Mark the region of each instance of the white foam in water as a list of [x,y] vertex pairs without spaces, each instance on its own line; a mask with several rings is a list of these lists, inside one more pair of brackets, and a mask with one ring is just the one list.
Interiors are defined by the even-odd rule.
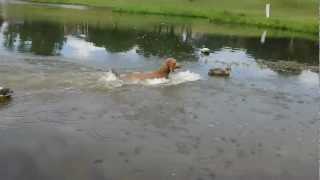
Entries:
[[185,71],[179,72],[175,74],[172,74],[169,79],[170,83],[168,84],[174,84],[172,85],[180,84],[186,82],[196,81],[201,79],[201,76],[199,74],[191,72],[189,70]]
[[123,81],[122,81],[119,79],[118,78],[115,74],[110,71],[107,72],[106,72],[99,78],[98,82],[105,87],[110,88],[121,87],[123,85]]
[[117,76],[113,73],[110,71],[109,71],[105,73],[104,76],[101,77],[103,80],[107,82],[114,81],[118,80]]
[[299,81],[305,84],[306,85],[312,86],[313,85],[318,86],[319,82],[319,74],[317,73],[312,72],[308,70],[304,70],[306,71],[301,71],[303,72],[299,75],[298,79],[301,80]]
[[199,74],[191,72],[188,70],[189,71],[184,71],[172,74],[170,76],[168,79],[164,78],[155,79],[151,79],[143,81],[127,82],[125,82],[119,79],[115,74],[110,71],[107,72],[103,74],[104,75],[99,78],[99,83],[103,83],[102,85],[109,88],[120,87],[124,84],[140,84],[148,86],[168,85],[175,85],[187,82],[196,81],[202,78]]
[[170,80],[165,78],[160,78],[156,79],[151,79],[140,82],[145,85],[152,85],[150,86],[155,85],[164,84],[169,83]]
[[140,82],[141,84],[149,86],[166,85],[175,85],[187,82],[196,81],[202,78],[201,77],[199,74],[191,72],[188,70],[189,71],[184,71],[176,73],[170,75],[168,79],[164,78],[154,79],[147,80]]

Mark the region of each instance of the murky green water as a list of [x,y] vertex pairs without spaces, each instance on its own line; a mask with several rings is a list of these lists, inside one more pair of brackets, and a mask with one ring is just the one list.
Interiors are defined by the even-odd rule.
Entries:
[[[0,179],[78,179],[137,179],[141,180],[160,179],[220,180],[245,179],[317,180],[317,161],[317,129],[319,122],[318,74],[309,70],[318,65],[318,42],[312,37],[284,32],[224,25],[209,24],[204,20],[167,17],[115,14],[103,9],[64,9],[56,7],[25,5],[2,5],[0,23],[0,86],[9,86],[16,92],[10,103],[0,105]],[[105,82],[106,70],[113,68],[120,72],[131,71],[144,71],[158,68],[166,57],[175,57],[183,67],[180,71],[200,75],[202,79],[195,81],[185,81],[164,85],[116,85]],[[232,73],[230,78],[218,78],[206,76],[209,68],[216,67],[223,67],[232,65]],[[302,66],[292,72],[285,72],[267,63],[276,61]],[[202,55],[199,49],[205,46],[213,50],[209,56]],[[265,42],[260,38],[264,31],[267,35]]]

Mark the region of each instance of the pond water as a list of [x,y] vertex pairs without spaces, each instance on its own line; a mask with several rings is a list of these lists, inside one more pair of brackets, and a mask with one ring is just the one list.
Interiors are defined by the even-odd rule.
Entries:
[[[10,86],[15,92],[14,97],[10,102],[0,105],[0,179],[131,179],[163,179],[218,180],[247,179],[316,180],[318,168],[317,153],[317,128],[319,124],[319,78],[315,70],[318,65],[319,52],[317,37],[293,33],[226,25],[209,24],[206,20],[113,13],[105,9],[80,8],[73,6],[66,8],[54,6],[22,4],[2,4],[0,11],[0,86]],[[160,80],[138,84],[125,84],[114,79],[109,70],[114,69],[118,72],[156,70],[167,57],[175,57],[183,67],[167,80]],[[206,74],[210,68],[232,66],[231,76],[227,78],[210,77]],[[285,72],[269,63],[293,64],[299,68],[293,72]],[[211,48],[209,57],[199,52],[202,47]]]

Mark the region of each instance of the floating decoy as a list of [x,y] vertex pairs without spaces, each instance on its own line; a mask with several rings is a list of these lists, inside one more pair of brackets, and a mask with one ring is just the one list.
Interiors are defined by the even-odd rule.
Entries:
[[210,49],[208,48],[204,48],[206,47],[202,48],[201,47],[200,52],[205,55],[209,55],[210,53]]
[[226,77],[230,76],[231,71],[231,67],[226,67],[228,68],[214,68],[209,70],[208,75],[213,76],[221,76]]
[[13,93],[13,91],[11,89],[7,88],[0,87],[0,102],[5,101],[11,98],[11,97]]
[[84,34],[79,34],[78,36],[83,39],[85,39],[87,36]]

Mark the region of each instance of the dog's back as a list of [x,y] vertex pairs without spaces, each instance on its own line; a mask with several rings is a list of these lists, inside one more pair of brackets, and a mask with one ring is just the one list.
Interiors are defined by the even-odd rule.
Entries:
[[115,71],[116,70],[111,69],[111,72],[121,79],[121,80],[130,81],[136,81],[150,79],[168,78],[169,77],[169,73],[174,72],[175,69],[179,67],[176,63],[176,60],[172,58],[168,58],[165,62],[160,68],[161,69],[150,72],[138,72],[134,73],[120,74]]

